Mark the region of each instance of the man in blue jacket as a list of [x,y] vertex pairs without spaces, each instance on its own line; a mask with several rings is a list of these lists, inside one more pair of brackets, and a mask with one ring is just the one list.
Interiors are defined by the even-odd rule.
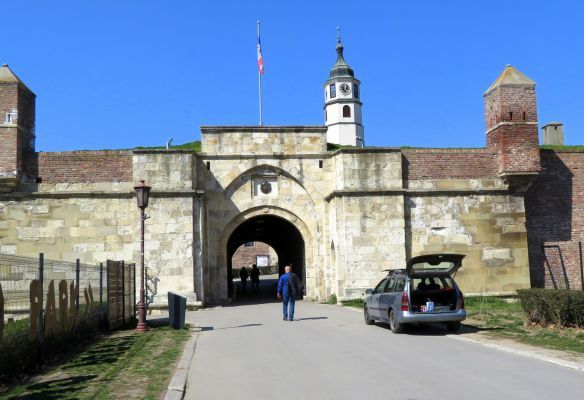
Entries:
[[[291,272],[291,265],[285,265],[285,273],[280,278],[278,284],[277,293],[278,299],[283,299],[283,320],[288,320],[293,321],[294,316],[295,302],[297,295],[301,296],[304,288],[297,275]],[[289,304],[289,310],[287,309]]]

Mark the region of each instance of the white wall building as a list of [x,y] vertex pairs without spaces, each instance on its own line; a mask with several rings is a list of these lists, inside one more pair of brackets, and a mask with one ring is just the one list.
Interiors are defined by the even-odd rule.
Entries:
[[354,77],[354,73],[344,59],[343,54],[343,48],[339,35],[336,49],[337,53],[337,61],[330,71],[329,78],[324,84],[325,108],[325,124],[328,128],[327,135],[327,142],[342,145],[349,146],[364,147],[364,130],[362,122],[362,114],[361,110],[362,104],[360,100],[360,81]]

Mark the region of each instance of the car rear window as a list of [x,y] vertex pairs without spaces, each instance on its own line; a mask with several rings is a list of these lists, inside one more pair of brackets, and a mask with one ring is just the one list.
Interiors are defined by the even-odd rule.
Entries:
[[453,284],[451,276],[425,276],[423,277],[415,277],[411,279],[412,287],[413,290],[433,290],[448,289],[453,288]]
[[414,272],[435,271],[448,271],[454,268],[455,264],[454,262],[446,260],[440,262],[434,263],[424,262],[420,262],[412,264],[412,268]]

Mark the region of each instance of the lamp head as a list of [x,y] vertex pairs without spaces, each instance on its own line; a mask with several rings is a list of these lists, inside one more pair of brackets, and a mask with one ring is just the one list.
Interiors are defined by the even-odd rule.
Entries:
[[140,181],[140,185],[134,187],[135,193],[136,191],[137,204],[140,209],[144,209],[148,207],[149,199],[149,195],[151,187],[146,185],[144,180]]

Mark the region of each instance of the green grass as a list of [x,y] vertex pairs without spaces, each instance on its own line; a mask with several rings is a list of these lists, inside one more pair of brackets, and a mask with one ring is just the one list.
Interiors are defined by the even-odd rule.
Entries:
[[24,398],[95,399],[137,398],[142,399],[157,399],[168,384],[176,362],[182,352],[184,342],[189,338],[188,330],[173,330],[166,326],[158,326],[143,334],[138,334],[132,329],[117,332],[91,344],[62,364],[52,368],[35,377],[28,382],[14,387],[2,395],[0,399]]
[[13,336],[28,335],[29,325],[29,318],[25,318],[12,322],[4,324],[4,338],[5,340]]
[[361,147],[346,145],[341,145],[333,143],[327,143],[327,151],[336,151],[340,149],[346,149],[359,148]]
[[551,349],[571,351],[584,354],[584,330],[576,328],[544,327],[529,322],[526,315],[518,301],[508,302],[501,298],[487,297],[465,298],[465,304],[467,312],[467,320],[463,323],[485,330],[485,334],[493,337],[511,339],[523,343]]
[[[191,150],[195,152],[196,153],[200,153],[201,151],[201,142],[199,141],[193,141],[195,142],[190,142],[182,144],[176,145],[171,145],[170,148],[171,150],[176,149],[180,149]],[[136,149],[164,149],[167,147],[163,146],[145,147],[139,146],[141,147],[136,147]]]
[[546,150],[559,150],[584,151],[584,145],[543,145],[539,148]]
[[351,300],[340,301],[342,305],[357,308],[363,308],[364,304],[364,300],[362,299],[353,299]]

